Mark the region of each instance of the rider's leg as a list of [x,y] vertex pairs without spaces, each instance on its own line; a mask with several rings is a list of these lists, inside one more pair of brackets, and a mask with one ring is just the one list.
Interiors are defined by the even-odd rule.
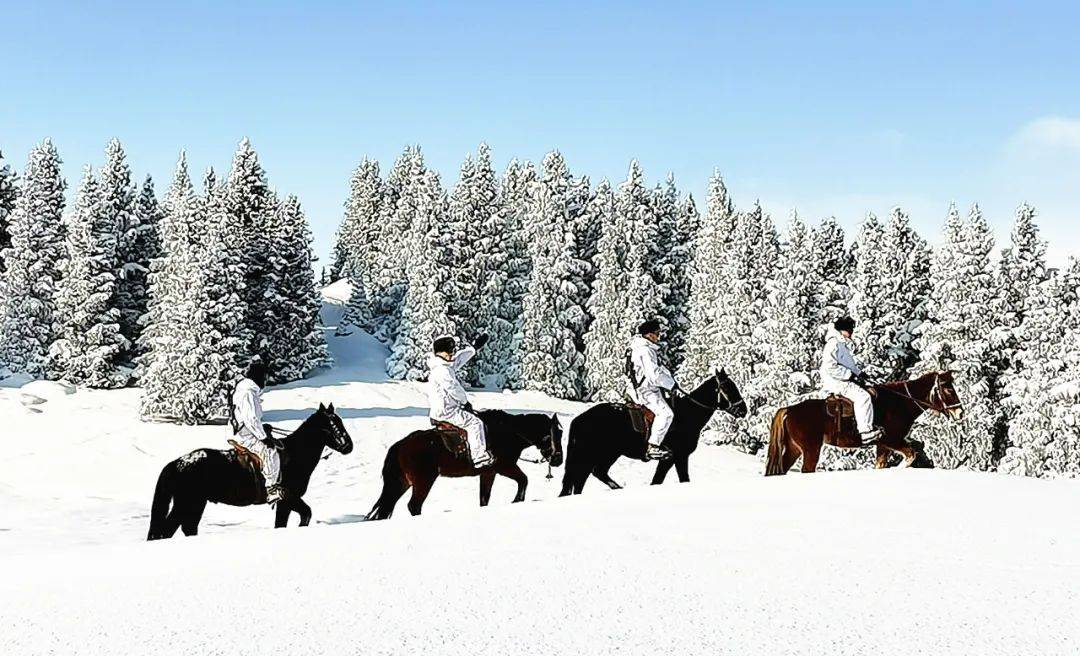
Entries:
[[471,457],[474,463],[486,457],[487,453],[486,436],[485,427],[482,420],[477,416],[473,414],[465,412],[461,412],[457,422],[453,423],[466,431],[467,439]]
[[673,412],[659,392],[652,392],[642,395],[643,404],[655,414],[648,440],[649,444],[653,447],[659,447],[667,433],[673,421],[674,416]]
[[280,456],[277,450],[267,445],[262,441],[242,433],[237,436],[238,441],[247,449],[257,455],[262,463],[262,473],[264,477],[266,488],[268,492],[275,486],[280,484]]
[[853,403],[856,422],[859,433],[867,433],[873,430],[873,420],[874,416],[872,398],[866,390],[856,384],[848,382],[846,386],[845,394]]

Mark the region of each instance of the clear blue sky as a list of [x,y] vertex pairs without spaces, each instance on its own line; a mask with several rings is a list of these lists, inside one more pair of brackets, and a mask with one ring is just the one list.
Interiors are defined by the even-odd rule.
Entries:
[[1005,230],[1021,200],[1036,204],[1056,256],[1080,252],[1080,10],[1074,2],[911,2],[892,8],[876,2],[798,3],[575,3],[290,2],[66,3],[38,0],[0,5],[0,150],[21,170],[32,144],[50,135],[58,145],[72,187],[83,164],[101,162],[104,145],[114,135],[123,141],[136,174],[152,173],[163,193],[179,150],[186,149],[193,167],[226,169],[237,141],[249,135],[278,190],[298,194],[312,222],[319,254],[325,255],[342,210],[350,170],[367,154],[387,168],[405,144],[418,143],[449,185],[463,156],[483,140],[491,145],[500,168],[512,157],[539,159],[551,148],[561,148],[575,172],[620,180],[631,157],[640,159],[651,182],[670,172],[703,203],[705,182],[715,166],[723,173],[738,205],[760,199],[781,225],[794,206],[810,221],[833,213],[849,228],[869,209],[883,215],[895,203],[909,208],[918,227],[936,238],[949,202],[980,202],[994,226]]

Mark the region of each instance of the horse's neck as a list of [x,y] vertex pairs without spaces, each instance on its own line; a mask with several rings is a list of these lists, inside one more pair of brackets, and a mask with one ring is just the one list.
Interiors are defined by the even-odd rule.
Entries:
[[715,412],[714,404],[700,398],[701,393],[705,386],[702,386],[690,393],[687,398],[683,398],[679,400],[680,407],[676,409],[685,416],[687,421],[700,432],[709,421]]
[[284,441],[288,458],[288,463],[296,474],[309,477],[318,462],[322,452],[323,443],[319,438],[320,428],[316,426],[305,423]]
[[897,398],[902,402],[897,405],[901,408],[900,417],[906,434],[917,420],[925,411],[929,403],[929,397],[933,382],[933,375],[912,380],[898,386],[897,390],[906,396]]

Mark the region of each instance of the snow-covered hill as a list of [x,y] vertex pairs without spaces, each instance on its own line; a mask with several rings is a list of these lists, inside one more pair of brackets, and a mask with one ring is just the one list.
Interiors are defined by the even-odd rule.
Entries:
[[[268,510],[209,506],[198,538],[146,543],[147,513],[154,482],[162,464],[195,447],[223,444],[226,428],[143,424],[136,419],[137,390],[75,392],[47,383],[0,389],[3,453],[0,470],[0,653],[188,654],[611,653],[987,654],[1046,653],[1074,654],[1080,651],[1080,486],[1074,481],[1036,480],[965,472],[910,470],[848,472],[764,478],[757,458],[706,446],[691,461],[692,484],[649,487],[650,466],[622,460],[612,472],[628,488],[615,493],[591,480],[582,496],[558,500],[558,480],[545,480],[546,466],[523,464],[531,479],[527,503],[511,506],[512,483],[497,481],[492,508],[477,508],[477,480],[439,479],[420,518],[410,518],[403,505],[389,522],[360,523],[381,488],[379,472],[387,444],[426,422],[422,386],[383,379],[381,347],[364,335],[329,339],[338,366],[307,380],[271,389],[264,395],[270,422],[293,427],[320,402],[335,402],[357,446],[349,456],[333,456],[316,470],[308,496],[317,524],[309,529],[273,531]],[[531,393],[479,393],[476,406],[555,410],[569,418],[584,406]]]

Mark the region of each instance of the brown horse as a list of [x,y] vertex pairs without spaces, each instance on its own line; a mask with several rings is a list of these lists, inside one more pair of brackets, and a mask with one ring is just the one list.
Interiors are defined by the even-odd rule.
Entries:
[[[926,410],[944,414],[954,419],[962,418],[962,407],[954,387],[952,373],[939,371],[925,374],[913,380],[886,383],[872,387],[875,424],[883,428],[883,436],[876,444],[877,451],[876,468],[887,467],[889,452],[897,452],[904,456],[906,465],[932,466],[920,442],[907,440],[907,436],[916,419]],[[803,459],[802,472],[815,472],[823,444],[844,448],[858,448],[862,446],[857,440],[837,440],[829,429],[834,418],[827,416],[824,399],[809,399],[777,411],[772,421],[765,476],[786,474],[801,454]]]
[[475,468],[472,463],[456,456],[447,449],[438,433],[432,429],[413,432],[390,447],[383,465],[383,491],[367,516],[368,520],[389,519],[397,502],[411,486],[413,491],[408,506],[411,515],[419,515],[425,500],[438,476],[460,477],[480,476],[480,506],[487,506],[496,474],[515,480],[518,486],[514,503],[524,501],[528,479],[517,463],[526,447],[537,446],[544,460],[557,467],[562,464],[562,430],[557,415],[537,414],[517,415],[498,410],[487,410],[478,413],[485,423],[488,448],[495,458],[494,464],[480,469]]

